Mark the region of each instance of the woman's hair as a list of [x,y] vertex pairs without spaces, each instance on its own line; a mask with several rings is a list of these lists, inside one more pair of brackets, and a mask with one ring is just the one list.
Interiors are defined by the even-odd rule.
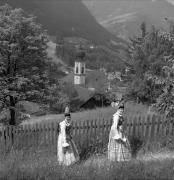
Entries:
[[71,114],[69,113],[65,113],[65,117],[71,117]]
[[124,109],[124,105],[123,102],[121,102],[118,107],[118,109]]

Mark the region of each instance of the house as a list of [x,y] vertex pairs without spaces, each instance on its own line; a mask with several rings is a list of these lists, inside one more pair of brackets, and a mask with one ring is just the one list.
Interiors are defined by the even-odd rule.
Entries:
[[80,105],[80,109],[93,109],[97,107],[103,107],[110,106],[111,102],[110,101],[104,94],[100,93],[95,93],[94,95],[90,97],[87,101]]

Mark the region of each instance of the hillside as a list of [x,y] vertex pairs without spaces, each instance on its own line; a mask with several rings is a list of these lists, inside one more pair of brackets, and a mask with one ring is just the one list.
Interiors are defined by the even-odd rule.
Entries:
[[140,0],[136,1],[132,0],[128,1],[117,1],[119,0],[111,1],[103,1],[97,0],[93,1],[84,1],[84,3],[89,9],[96,18],[100,24],[106,28],[111,32],[118,36],[126,39],[130,36],[140,33],[139,28],[140,25],[144,20],[147,24],[149,29],[150,28],[152,24],[159,28],[166,28],[167,24],[164,20],[164,17],[173,18],[174,16],[174,6],[166,0],[146,0],[142,1]]
[[[85,39],[94,45],[102,45],[106,51],[107,48],[112,49],[113,53],[112,52],[113,59],[110,65],[108,61],[108,66],[112,67],[112,63],[122,64],[123,58],[125,61],[125,57],[120,57],[121,52],[126,45],[125,41],[121,38],[119,38],[106,30],[104,27],[99,24],[88,9],[81,0],[70,1],[70,0],[28,0],[1,0],[0,5],[6,4],[6,2],[15,8],[21,8],[25,10],[25,12],[30,13],[35,15],[37,22],[43,25],[44,28],[47,29],[48,33],[53,39],[51,40],[55,42],[55,36],[67,38],[72,37]],[[65,66],[69,64],[62,58],[56,57],[55,53],[55,43],[51,42],[50,41],[48,52],[50,57],[52,57],[54,61],[59,63],[63,65],[62,67],[64,72],[67,71]],[[108,55],[107,58],[111,58]],[[97,63],[96,60],[97,59],[93,60]],[[125,52],[122,53],[125,54]]]
[[67,36],[80,36],[98,43],[102,43],[108,41],[112,39],[119,41],[120,39],[115,37],[104,28],[100,25],[98,23],[84,4],[79,0],[72,1],[68,0],[65,1],[61,0],[5,0],[1,0],[0,3],[1,5],[5,3],[5,2],[9,3],[12,7],[22,8],[23,9],[27,12],[34,14],[37,18],[37,21],[43,25],[48,31],[49,34],[54,36],[58,34],[58,35]]

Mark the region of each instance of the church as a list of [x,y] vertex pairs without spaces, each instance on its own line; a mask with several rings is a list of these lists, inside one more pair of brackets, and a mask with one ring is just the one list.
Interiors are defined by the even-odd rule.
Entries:
[[84,109],[99,107],[108,105],[108,100],[105,104],[106,100],[104,100],[104,95],[107,90],[108,86],[108,81],[107,76],[103,71],[99,70],[91,70],[86,68],[86,64],[84,59],[85,57],[85,53],[81,52],[78,52],[74,64],[73,72],[69,73],[64,79],[63,77],[63,81],[69,84],[72,84],[78,94],[78,98],[80,101],[79,107],[86,108]]

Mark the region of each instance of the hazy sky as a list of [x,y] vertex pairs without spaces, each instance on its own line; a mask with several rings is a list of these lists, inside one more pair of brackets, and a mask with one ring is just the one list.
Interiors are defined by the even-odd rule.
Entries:
[[174,0],[167,0],[170,2],[173,4],[174,4]]

